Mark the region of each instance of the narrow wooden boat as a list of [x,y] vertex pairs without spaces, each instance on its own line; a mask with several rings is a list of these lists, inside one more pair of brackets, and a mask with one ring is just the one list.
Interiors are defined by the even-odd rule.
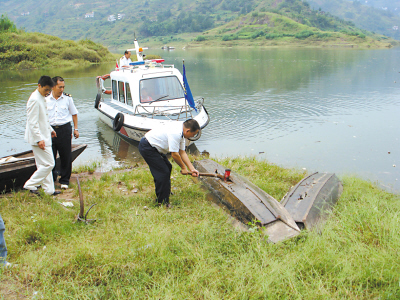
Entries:
[[[209,199],[226,209],[234,217],[243,223],[248,224],[249,222],[256,223],[264,228],[270,242],[278,242],[295,236],[300,233],[300,228],[313,228],[313,225],[322,220],[327,215],[322,212],[331,207],[337,200],[341,192],[341,185],[338,180],[334,180],[335,176],[324,175],[320,176],[310,176],[303,180],[288,194],[283,203],[280,202],[245,178],[231,172],[229,180],[225,181],[220,177],[206,177],[200,176],[199,179],[203,185],[211,192],[208,195]],[[206,159],[199,161],[195,161],[194,165],[199,172],[208,173],[216,173],[220,174],[225,172],[225,168],[212,160]],[[302,202],[300,208],[295,205],[299,204],[293,202],[298,192],[306,193],[307,201]],[[299,188],[303,188],[300,192]]]
[[336,203],[340,196],[343,190],[343,185],[333,173],[322,173],[316,172],[302,179],[296,186],[292,188],[290,192],[286,194],[281,203],[294,219],[300,228],[313,229],[323,224],[323,222],[327,217],[327,215],[331,209]]
[[[24,184],[31,176],[36,170],[36,166],[34,156],[32,151],[27,151],[13,155],[0,158],[0,193],[4,193],[9,192],[12,190],[17,190],[23,187]],[[87,145],[85,144],[72,144],[72,162],[86,149]],[[57,156],[56,163],[56,168],[60,168],[60,160]]]

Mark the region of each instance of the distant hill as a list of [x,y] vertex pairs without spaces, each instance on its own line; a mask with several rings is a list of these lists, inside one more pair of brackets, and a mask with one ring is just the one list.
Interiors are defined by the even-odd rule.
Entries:
[[309,4],[315,9],[320,9],[323,11],[328,12],[345,20],[353,22],[358,27],[373,32],[385,35],[394,39],[400,40],[400,0],[370,0],[360,1],[338,0],[308,0]]
[[[328,16],[320,12],[310,11],[309,13],[297,14],[289,10],[282,11],[278,10],[275,12],[250,13],[226,24],[207,31],[198,36],[195,42],[191,42],[189,46],[201,46],[205,44],[213,46],[223,45],[228,46],[243,46],[247,45],[262,46],[274,46],[329,47],[362,48],[377,48],[390,47],[398,43],[394,40],[356,28],[351,23],[335,21],[332,16]],[[297,20],[301,19],[302,23]],[[322,30],[317,27],[324,28]]]
[[[39,2],[32,0],[19,1],[15,0],[0,0],[0,13],[7,13],[19,28],[23,27],[27,31],[37,31],[67,39],[77,40],[82,39],[90,39],[108,46],[117,48],[132,44],[134,33],[142,38],[147,37],[158,37],[161,44],[174,39],[181,34],[188,33],[193,35],[226,25],[245,16],[267,13],[279,14],[301,25],[315,28],[322,31],[338,32],[342,30],[353,32],[362,32],[350,22],[336,17],[324,11],[314,10],[307,3],[300,0],[178,0],[174,1],[164,0],[153,0],[109,1],[99,0],[95,1],[83,0],[78,1],[62,0],[55,2]],[[279,34],[275,29],[273,34]],[[283,28],[285,33],[290,32]],[[367,31],[361,34],[368,35]]]

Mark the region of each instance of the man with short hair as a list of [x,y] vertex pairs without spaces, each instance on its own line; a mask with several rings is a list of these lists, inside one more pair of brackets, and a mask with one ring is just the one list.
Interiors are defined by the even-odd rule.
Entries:
[[171,182],[170,178],[172,169],[172,166],[166,155],[169,151],[174,160],[181,168],[181,174],[185,175],[191,172],[192,177],[196,177],[200,174],[194,167],[190,161],[185,150],[185,139],[193,137],[200,131],[200,127],[197,121],[193,119],[189,119],[184,122],[172,122],[172,124],[158,127],[147,132],[141,140],[139,144],[139,152],[148,164],[155,183],[155,188],[158,204],[165,204],[168,208],[170,207],[169,198],[171,191]]
[[[64,93],[65,86],[65,82],[63,78],[58,76],[52,78],[54,85],[50,94],[46,98],[48,112],[50,124],[56,133],[56,137],[52,138],[52,147],[54,158],[55,160],[58,152],[61,164],[60,173],[60,177],[59,181],[62,189],[68,189],[70,179],[72,170],[72,156],[71,152],[72,148],[71,141],[73,134],[75,138],[79,138],[77,110],[70,94]],[[56,181],[58,175],[56,169],[53,167],[53,180]],[[74,126],[74,130],[72,134],[71,121],[73,121]]]
[[51,90],[54,84],[52,80],[49,76],[41,76],[38,82],[38,87],[31,95],[27,103],[27,118],[25,136],[25,140],[31,145],[34,156],[37,169],[25,184],[24,189],[28,190],[32,193],[40,195],[37,189],[38,186],[42,186],[46,194],[55,195],[59,194],[59,191],[55,191],[54,186],[52,171],[55,163],[51,146],[52,142],[51,138],[57,135],[50,125],[47,112],[45,97]]
[[131,58],[130,60],[131,53],[130,51],[126,50],[124,54],[125,55],[121,57],[120,62],[120,66],[118,67],[129,67],[132,62]]

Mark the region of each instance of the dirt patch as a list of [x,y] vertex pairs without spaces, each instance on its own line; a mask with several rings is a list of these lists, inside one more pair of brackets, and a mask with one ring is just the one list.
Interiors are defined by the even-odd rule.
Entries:
[[1,299],[10,300],[15,300],[26,299],[31,298],[26,295],[33,295],[33,293],[32,289],[27,287],[16,281],[11,280],[9,279],[5,280],[1,280],[1,274],[0,276],[0,293]]

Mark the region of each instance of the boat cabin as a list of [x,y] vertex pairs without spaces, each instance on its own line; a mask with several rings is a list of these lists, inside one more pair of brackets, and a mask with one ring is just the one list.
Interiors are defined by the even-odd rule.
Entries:
[[110,94],[112,103],[120,105],[129,110],[134,114],[157,114],[161,112],[163,115],[168,114],[176,114],[180,112],[187,112],[192,110],[185,100],[185,94],[183,86],[183,78],[180,72],[172,65],[163,65],[161,59],[157,59],[151,61],[135,62],[128,68],[119,68],[110,73],[111,81],[111,89],[105,94]]

